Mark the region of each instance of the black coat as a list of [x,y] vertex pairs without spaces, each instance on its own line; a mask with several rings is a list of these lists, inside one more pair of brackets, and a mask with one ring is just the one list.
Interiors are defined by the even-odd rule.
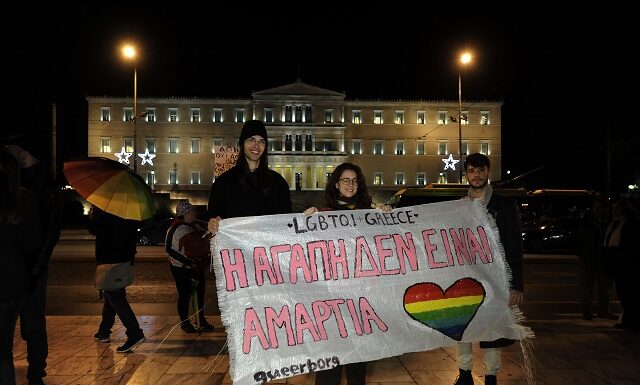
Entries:
[[519,213],[516,201],[510,198],[499,195],[494,192],[491,197],[487,209],[494,219],[498,228],[500,239],[504,249],[506,261],[511,271],[511,288],[524,293],[523,268],[522,239],[521,225]]
[[43,238],[36,196],[30,190],[22,190],[22,216],[19,223],[13,224],[0,225],[0,253],[2,265],[0,272],[0,303],[20,301],[27,297],[29,290],[30,276],[28,268],[40,250]]
[[229,218],[251,216],[291,213],[292,209],[289,187],[285,179],[273,170],[269,170],[268,190],[263,187],[268,184],[261,180],[252,182],[251,178],[245,177],[245,185],[241,181],[243,171],[241,167],[234,167],[218,177],[212,185],[209,197],[208,213],[211,218],[219,216],[223,219]]
[[89,232],[96,236],[95,245],[95,253],[97,264],[108,264],[119,263],[133,260],[136,253],[138,221],[123,219],[114,215],[105,212],[94,206],[90,217]]
[[[510,287],[515,290],[524,292],[523,267],[522,238],[520,218],[516,201],[510,198],[499,195],[493,192],[487,208],[489,213],[494,219],[498,228],[500,239],[504,249],[506,262],[511,270],[511,278]],[[482,348],[497,348],[511,345],[516,341],[506,338],[502,338],[492,341],[481,341],[478,345]]]

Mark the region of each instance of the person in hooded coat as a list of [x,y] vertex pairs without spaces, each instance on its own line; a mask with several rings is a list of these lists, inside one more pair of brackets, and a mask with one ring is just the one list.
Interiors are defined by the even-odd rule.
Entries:
[[280,174],[268,168],[268,137],[264,122],[257,120],[250,120],[244,124],[239,139],[241,153],[235,166],[218,177],[212,185],[209,196],[208,211],[210,219],[207,229],[214,235],[218,232],[219,220],[227,218],[292,213],[292,208],[289,187],[285,179]]

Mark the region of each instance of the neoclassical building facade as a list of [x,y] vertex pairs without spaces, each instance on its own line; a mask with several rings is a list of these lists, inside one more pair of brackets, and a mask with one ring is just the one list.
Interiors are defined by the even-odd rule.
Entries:
[[462,160],[467,153],[480,152],[488,155],[492,160],[491,180],[499,179],[501,172],[501,101],[462,101],[461,126],[458,126],[458,101],[412,100],[349,100],[345,94],[298,82],[252,93],[250,98],[227,99],[181,98],[137,98],[138,120],[133,124],[133,98],[88,96],[88,155],[133,161],[133,148],[135,126],[137,171],[157,193],[168,193],[172,199],[189,198],[196,204],[206,204],[210,185],[216,176],[214,172],[215,154],[222,147],[237,147],[237,139],[244,122],[251,119],[264,120],[268,133],[269,165],[288,181],[291,189],[299,191],[324,190],[327,177],[339,163],[349,161],[361,166],[373,194],[389,194],[404,187],[425,185],[429,183],[455,183],[459,182],[460,138],[462,143]]

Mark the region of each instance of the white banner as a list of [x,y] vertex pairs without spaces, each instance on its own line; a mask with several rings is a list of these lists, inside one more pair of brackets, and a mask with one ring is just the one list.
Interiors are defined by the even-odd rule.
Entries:
[[227,219],[222,221],[212,249],[221,315],[228,337],[231,376],[235,384],[254,384],[335,367],[340,364],[372,360],[451,345],[459,341],[490,341],[501,337],[519,339],[525,334],[507,304],[509,293],[509,275],[493,221],[479,202],[460,200],[402,208],[388,213],[376,210],[328,211],[308,216],[292,214]]

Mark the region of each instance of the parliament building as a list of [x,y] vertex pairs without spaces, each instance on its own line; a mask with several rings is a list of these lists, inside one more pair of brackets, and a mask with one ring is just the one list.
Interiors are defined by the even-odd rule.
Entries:
[[269,166],[287,180],[292,191],[322,191],[329,175],[340,162],[351,162],[361,166],[373,197],[388,197],[401,188],[421,186],[431,183],[459,183],[461,163],[459,145],[461,141],[462,161],[466,154],[478,152],[488,155],[492,163],[490,179],[499,180],[501,173],[501,101],[462,101],[461,114],[457,101],[433,100],[360,100],[347,98],[346,94],[325,89],[298,81],[286,85],[252,93],[249,98],[201,98],[195,97],[137,98],[137,116],[134,123],[134,105],[131,97],[88,96],[88,155],[109,158],[133,165],[133,156],[137,153],[136,170],[155,192],[167,194],[172,199],[189,198],[195,204],[206,204],[211,183],[215,180],[215,158],[218,151],[234,151],[243,123],[249,119],[264,120],[268,133]]

